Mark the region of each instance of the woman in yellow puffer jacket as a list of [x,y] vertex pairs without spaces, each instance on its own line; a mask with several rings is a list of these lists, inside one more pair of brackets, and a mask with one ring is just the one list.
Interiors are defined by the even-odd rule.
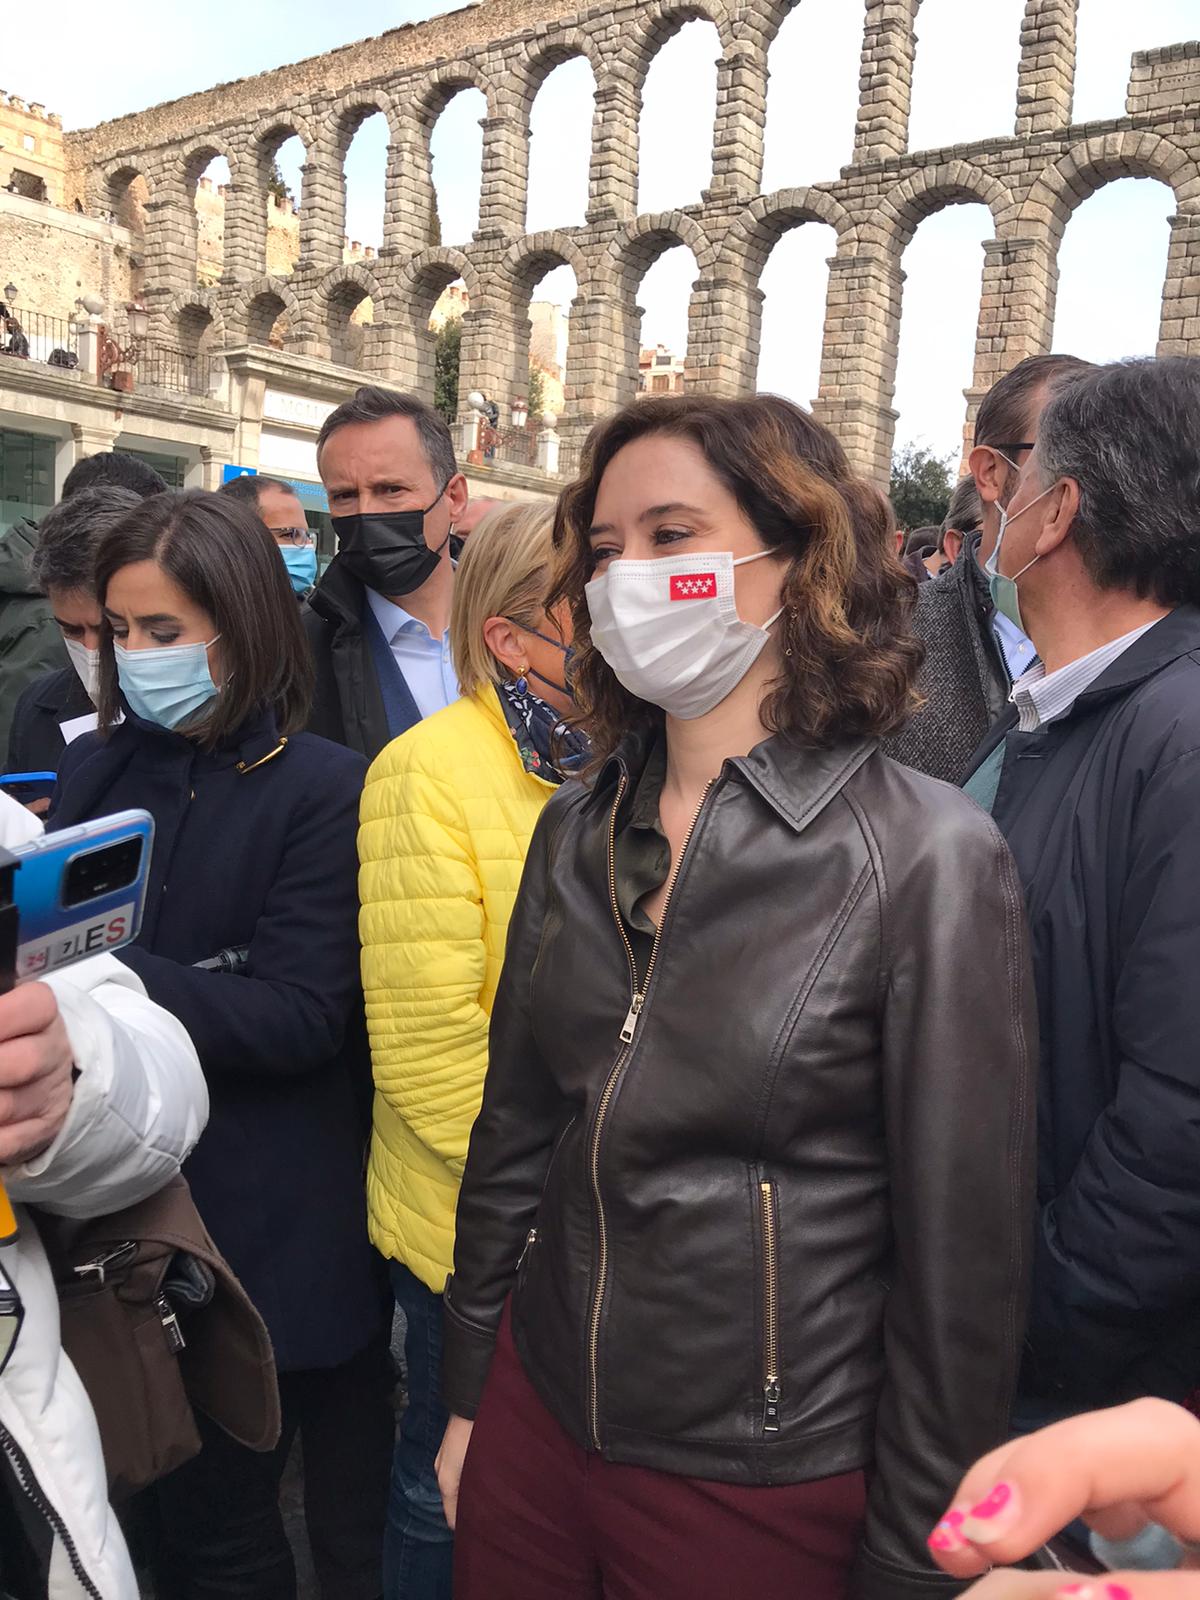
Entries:
[[409,1400],[396,1449],[384,1566],[386,1600],[450,1594],[451,1534],[444,1520],[433,1463],[447,1420],[440,1399],[441,1293],[452,1262],[457,1194],[486,1071],[489,1017],[503,959],[508,923],[536,818],[557,785],[586,758],[586,742],[560,725],[573,706],[564,674],[570,628],[542,610],[552,580],[552,507],[521,505],[492,511],[471,535],[456,576],[450,640],[463,698],[411,729],[384,749],[370,770],[362,800],[360,837],[363,975],[376,1090],[368,1185],[371,1238],[390,1263],[393,1291],[406,1318]]

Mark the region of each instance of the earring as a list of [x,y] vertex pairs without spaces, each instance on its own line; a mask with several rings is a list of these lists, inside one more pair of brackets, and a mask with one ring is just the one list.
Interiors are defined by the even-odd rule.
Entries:
[[528,691],[528,684],[526,674],[528,671],[528,665],[524,665],[520,670],[514,685],[515,691],[518,695],[524,696]]
[[[795,607],[789,607],[786,612],[785,637],[786,637],[795,621],[797,613]],[[784,653],[786,658],[792,658],[794,654],[792,646],[789,642],[785,648]]]

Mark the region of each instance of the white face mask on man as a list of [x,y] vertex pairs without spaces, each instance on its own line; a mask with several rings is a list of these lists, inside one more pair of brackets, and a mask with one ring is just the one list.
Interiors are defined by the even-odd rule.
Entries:
[[93,703],[98,705],[99,695],[99,650],[84,645],[81,641],[64,637],[64,644],[69,658],[80,680]]
[[586,586],[592,642],[627,692],[685,721],[705,715],[734,690],[766,646],[770,628],[782,613],[782,607],[761,626],[741,621],[736,608],[734,569],[773,554],[765,550],[736,560],[730,552],[679,555],[649,560],[617,560]]

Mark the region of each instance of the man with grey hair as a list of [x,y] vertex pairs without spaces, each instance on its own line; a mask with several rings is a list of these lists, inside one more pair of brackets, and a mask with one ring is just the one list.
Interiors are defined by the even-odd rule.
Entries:
[[1013,852],[1028,900],[1040,1016],[1039,1219],[1032,1307],[1017,1424],[1149,1393],[1184,1402],[1200,1388],[1200,913],[1200,430],[1200,359],[1171,357],[1098,367],[1062,389],[1043,412],[986,565],[995,606],[1033,641],[1039,660],[1013,684],[1008,712],[981,747],[965,789],[990,810]]
[[311,594],[303,621],[316,666],[316,686],[308,730],[374,758],[390,740],[458,697],[448,633],[453,577],[449,536],[467,504],[468,486],[457,466],[449,430],[438,412],[418,397],[366,385],[328,416],[318,436],[317,458],[340,550]]

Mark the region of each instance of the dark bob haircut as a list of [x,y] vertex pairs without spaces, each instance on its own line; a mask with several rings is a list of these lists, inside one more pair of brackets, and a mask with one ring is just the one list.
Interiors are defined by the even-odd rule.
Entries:
[[573,613],[576,651],[573,685],[597,756],[608,755],[626,733],[662,723],[662,711],[626,692],[592,643],[584,588],[594,572],[589,536],[602,477],[618,452],[633,441],[656,433],[688,441],[697,446],[767,546],[790,557],[782,589],[783,614],[778,625],[783,666],[762,707],[764,723],[772,731],[802,742],[824,746],[846,738],[885,735],[897,729],[919,703],[913,687],[923,650],[908,628],[916,587],[895,556],[883,495],[852,472],[844,451],[832,434],[801,408],[774,395],[729,399],[701,395],[640,399],[592,431],[579,478],[560,495],[554,531],[563,566],[548,607],[566,599]]
[[[95,586],[102,606],[115,573],[135,563],[153,560],[190,600],[213,617],[214,633],[219,635],[226,682],[211,709],[185,731],[208,749],[228,739],[254,714],[271,708],[283,735],[300,730],[307,720],[312,692],[312,666],[295,599],[275,541],[250,508],[229,497],[201,490],[162,494],[144,502],[108,532],[97,552]],[[101,654],[99,718],[101,727],[112,727],[121,709],[111,631],[106,621]]]

